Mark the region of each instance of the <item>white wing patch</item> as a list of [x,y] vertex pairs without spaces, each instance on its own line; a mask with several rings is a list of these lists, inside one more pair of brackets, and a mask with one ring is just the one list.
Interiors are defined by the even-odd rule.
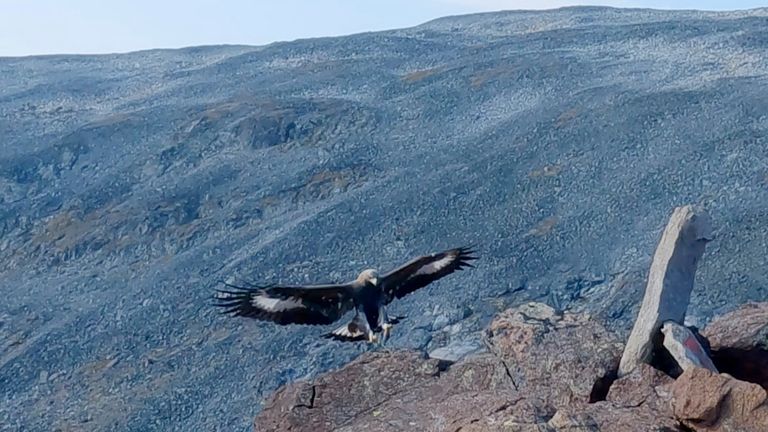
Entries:
[[304,307],[302,303],[294,299],[287,299],[285,300],[273,298],[261,295],[257,295],[252,298],[251,302],[253,306],[269,312],[281,312]]
[[349,338],[353,338],[358,337],[364,335],[364,332],[359,329],[360,328],[355,327],[345,324],[332,332],[332,334],[342,337]]
[[439,260],[435,261],[420,268],[414,274],[413,276],[434,274],[450,264],[450,263],[454,261],[456,257],[455,255],[449,255]]

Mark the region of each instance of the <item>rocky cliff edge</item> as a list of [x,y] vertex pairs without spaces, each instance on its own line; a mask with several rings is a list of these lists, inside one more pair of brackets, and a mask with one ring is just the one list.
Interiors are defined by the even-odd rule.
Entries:
[[539,432],[572,431],[716,431],[763,432],[768,430],[768,401],[766,373],[768,369],[768,303],[751,303],[712,321],[699,336],[721,374],[701,368],[687,369],[679,375],[674,369],[662,370],[643,364],[626,376],[616,378],[624,343],[620,338],[587,314],[559,312],[544,304],[529,303],[505,311],[494,317],[481,339],[487,349],[454,362],[430,357],[415,351],[370,351],[343,367],[308,381],[295,382],[278,389],[269,399],[255,420],[255,431],[443,431],[460,432],[483,431],[535,431]]

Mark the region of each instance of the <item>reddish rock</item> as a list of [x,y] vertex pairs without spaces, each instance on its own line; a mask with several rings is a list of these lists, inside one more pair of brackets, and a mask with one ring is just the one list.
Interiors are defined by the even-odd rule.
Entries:
[[595,400],[603,399],[617,368],[623,345],[617,337],[587,315],[567,313],[559,314],[549,306],[535,302],[501,312],[492,322],[488,330],[488,342],[491,349],[505,364],[518,389],[527,394],[534,394],[545,403],[554,406],[561,406],[576,402],[586,403]]
[[735,349],[750,349],[757,348],[768,349],[768,302],[758,303],[750,302],[731,312],[714,318],[701,334],[708,339],[712,350],[718,350],[726,348]]
[[341,369],[321,375],[312,381],[289,384],[275,393],[255,420],[255,431],[325,432],[330,431],[445,431],[478,432],[482,431],[543,432],[661,432],[682,431],[681,422],[694,432],[768,431],[768,412],[766,391],[759,386],[699,368],[690,369],[676,380],[646,364],[640,364],[628,374],[613,382],[622,346],[616,337],[586,315],[556,312],[545,304],[527,304],[501,313],[489,326],[486,339],[490,352],[468,357],[450,366],[422,354],[408,351],[367,353]]
[[398,352],[394,353],[373,352],[364,354],[338,371],[322,375],[312,382],[299,381],[288,385],[278,390],[269,400],[255,422],[255,431],[309,431],[318,432],[334,430],[366,413],[370,413],[392,395],[411,389],[427,386],[437,379],[439,374],[438,361],[423,358],[420,354],[413,352]]
[[351,430],[383,431],[400,430],[419,430],[423,427],[440,429],[444,425],[469,425],[480,421],[492,423],[516,406],[516,416],[531,415],[529,422],[536,418],[534,407],[523,400],[515,390],[500,361],[491,355],[478,356],[471,362],[461,363],[442,373],[437,360],[423,358],[419,353],[407,352],[368,353],[341,369],[318,377],[313,383],[301,382],[288,385],[275,393],[255,421],[255,431],[309,431],[314,432]]
[[667,415],[662,415],[648,406],[643,405],[636,407],[618,407],[608,402],[599,402],[592,404],[576,404],[560,409],[547,424],[553,430],[559,432],[571,431],[586,432],[665,432],[678,431],[679,422]]
[[651,409],[669,417],[673,417],[669,403],[671,396],[669,388],[674,381],[672,378],[646,364],[641,364],[629,374],[616,380],[610,387],[606,400],[618,408],[632,408],[644,405]]
[[666,431],[675,430],[678,422],[673,418],[670,406],[670,394],[669,387],[674,380],[668,376],[646,364],[641,364],[629,374],[615,381],[611,386],[606,400],[590,404],[576,403],[559,409],[547,425],[557,431],[600,431],[613,432]]
[[342,431],[493,431],[551,432],[583,430],[619,431],[636,421],[649,426],[649,432],[674,424],[669,416],[654,415],[649,396],[634,406],[609,402],[588,403],[591,398],[604,398],[621,352],[621,343],[599,324],[585,315],[559,314],[543,304],[528,304],[502,314],[490,325],[487,342],[492,352],[470,357],[441,370],[439,362],[409,352],[369,353],[339,370],[318,377],[312,383],[302,382],[291,384],[276,392],[255,421],[255,431],[305,431],[309,432]]
[[520,396],[511,396],[505,393],[499,394],[492,391],[443,393],[432,396],[419,391],[385,404],[373,411],[338,429],[337,432],[355,432],[359,431],[380,432],[405,431],[500,431],[539,431],[545,424],[548,413],[535,404]]
[[738,380],[725,374],[718,374],[702,368],[694,368],[684,372],[672,385],[672,404],[674,415],[689,427],[698,432],[768,432],[768,395],[764,389],[758,385]]
[[719,370],[741,380],[759,384],[764,388],[768,389],[768,303],[749,303],[731,312],[716,318],[701,333],[708,339],[712,353],[712,358]]

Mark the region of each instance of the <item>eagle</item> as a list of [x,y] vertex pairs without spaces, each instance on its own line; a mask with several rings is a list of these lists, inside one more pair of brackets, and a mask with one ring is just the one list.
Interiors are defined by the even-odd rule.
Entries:
[[418,257],[382,275],[375,269],[366,269],[354,280],[344,283],[305,285],[286,285],[280,284],[241,286],[224,283],[228,289],[216,289],[215,306],[223,308],[223,313],[233,316],[246,317],[280,324],[329,325],[339,320],[349,311],[354,309],[354,315],[349,322],[322,336],[339,341],[367,341],[371,343],[382,343],[390,337],[391,328],[404,317],[389,317],[385,308],[395,299],[399,299],[445,276],[467,267],[474,267],[470,262],[477,259],[474,249],[470,246],[456,248]]

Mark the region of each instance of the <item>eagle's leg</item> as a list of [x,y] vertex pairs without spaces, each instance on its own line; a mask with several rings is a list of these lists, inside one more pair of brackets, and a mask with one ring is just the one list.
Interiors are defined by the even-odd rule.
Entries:
[[378,337],[373,331],[369,331],[368,334],[368,342],[372,344],[378,343],[379,342],[379,338]]
[[394,326],[388,322],[386,322],[382,324],[383,341],[384,341],[388,340],[391,334],[391,330]]
[[393,326],[396,321],[391,320],[387,314],[386,309],[382,304],[379,309],[379,323],[382,330],[382,343],[386,342],[390,337]]

